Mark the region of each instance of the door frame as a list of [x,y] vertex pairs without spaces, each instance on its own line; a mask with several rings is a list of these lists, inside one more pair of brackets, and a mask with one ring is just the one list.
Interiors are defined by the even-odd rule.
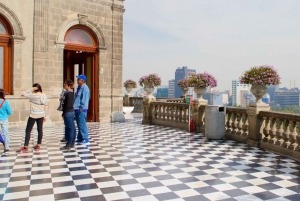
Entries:
[[[65,34],[65,38],[68,34],[68,33],[74,29],[81,29],[87,32],[91,37],[94,45],[77,44],[73,43],[66,43],[64,47],[64,50],[79,51],[85,52],[92,53],[94,54],[94,58],[92,62],[92,86],[90,87],[90,91],[91,99],[93,99],[93,105],[92,122],[99,122],[99,58],[98,43],[96,39],[95,35],[88,27],[81,25],[74,25],[76,26],[72,26]],[[65,56],[63,56],[64,60],[64,69],[65,67]]]

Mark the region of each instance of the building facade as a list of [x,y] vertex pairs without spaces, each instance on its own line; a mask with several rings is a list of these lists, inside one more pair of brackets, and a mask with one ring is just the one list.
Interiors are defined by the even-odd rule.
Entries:
[[229,101],[228,94],[226,93],[220,93],[218,94],[214,94],[213,97],[213,105],[220,106],[228,105]]
[[241,84],[238,80],[232,80],[232,104],[233,106],[237,106],[241,105],[241,93],[240,93],[242,89],[244,91],[245,90],[249,91],[249,85],[245,84]]
[[113,111],[122,111],[122,62],[123,40],[123,15],[124,11],[123,0],[26,0],[26,3],[22,3],[18,0],[1,0],[0,5],[0,68],[2,79],[2,87],[6,90],[13,109],[13,114],[10,118],[11,125],[25,124],[29,113],[29,101],[20,96],[23,91],[32,87],[32,83],[39,83],[50,100],[47,115],[47,122],[62,122],[61,113],[56,110],[58,103],[58,97],[62,89],[64,80],[69,79],[76,81],[76,76],[84,73],[87,77],[87,84],[92,92],[89,104],[88,121],[110,121]]
[[277,104],[283,108],[286,106],[296,106],[300,107],[300,90],[298,89],[288,89],[284,90],[283,89],[275,91],[274,98],[274,103]]
[[177,85],[178,81],[180,80],[189,78],[192,74],[196,74],[196,70],[194,69],[188,69],[187,65],[182,67],[178,67],[175,72],[175,98],[179,98],[181,97],[183,93],[180,87],[178,86]]
[[169,83],[168,88],[168,98],[175,98],[175,79],[170,79],[168,83]]

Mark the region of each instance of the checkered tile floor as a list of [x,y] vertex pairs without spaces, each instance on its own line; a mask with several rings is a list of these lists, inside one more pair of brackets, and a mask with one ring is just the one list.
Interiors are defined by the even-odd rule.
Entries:
[[[59,142],[63,135],[63,126],[59,127],[45,128],[43,145],[39,154],[31,151],[27,154],[16,154],[15,151],[22,145],[24,137],[24,128],[11,129],[11,150],[9,154],[2,154],[0,158],[0,200],[25,201],[29,200],[48,201],[55,200],[94,201],[111,200],[126,201],[150,201],[165,200],[180,201],[184,200],[191,201],[222,200],[257,201],[262,200],[275,201],[300,200],[300,163],[282,156],[256,148],[248,147],[244,144],[231,141],[212,141],[204,142],[202,134],[192,135],[184,131],[166,127],[141,125],[141,119],[135,119],[122,123],[89,123],[91,142],[90,146],[78,145],[70,151],[60,151],[63,144]],[[33,138],[30,144],[31,148],[36,143],[36,131],[33,131]]]

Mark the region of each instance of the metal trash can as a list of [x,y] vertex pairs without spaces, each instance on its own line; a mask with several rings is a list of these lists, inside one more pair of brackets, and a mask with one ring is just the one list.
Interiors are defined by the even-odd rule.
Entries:
[[222,139],[225,135],[225,119],[226,111],[224,106],[220,106],[209,105],[205,106],[205,135],[207,139],[211,139],[216,140]]

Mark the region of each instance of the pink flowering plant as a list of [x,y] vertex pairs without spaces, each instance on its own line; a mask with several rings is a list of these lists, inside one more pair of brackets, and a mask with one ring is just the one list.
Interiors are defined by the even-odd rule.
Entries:
[[188,88],[189,86],[188,79],[181,79],[183,80],[179,80],[177,84],[179,87],[184,88]]
[[206,72],[202,73],[196,74],[192,74],[188,81],[190,87],[209,87],[207,86],[216,87],[217,85],[217,80],[210,74]]
[[161,85],[161,78],[156,74],[149,74],[148,76],[144,76],[140,78],[139,82],[140,86],[151,85],[149,86],[156,87]]
[[134,81],[130,79],[129,79],[124,82],[124,86],[125,88],[129,87],[136,88],[137,87],[137,83]]
[[254,85],[255,84],[272,85],[276,85],[280,84],[280,78],[277,72],[273,67],[274,66],[263,65],[265,66],[258,66],[253,67],[249,70],[244,72],[244,73],[239,79],[240,83],[246,84],[250,84]]

